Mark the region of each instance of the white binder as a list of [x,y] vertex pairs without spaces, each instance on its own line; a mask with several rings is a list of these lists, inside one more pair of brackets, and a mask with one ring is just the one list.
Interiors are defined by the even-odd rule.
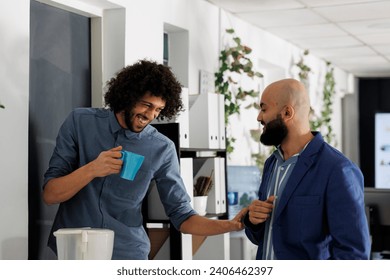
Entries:
[[190,112],[189,116],[190,122],[190,148],[216,149],[220,149],[220,103],[219,94],[213,93],[208,93],[206,94],[194,95],[190,95]]

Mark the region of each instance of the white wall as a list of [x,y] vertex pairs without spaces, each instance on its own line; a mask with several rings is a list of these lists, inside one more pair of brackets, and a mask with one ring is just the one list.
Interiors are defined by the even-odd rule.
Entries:
[[[124,54],[106,53],[102,60],[101,79],[106,79],[109,74],[115,72],[113,65],[106,65],[108,61],[114,61],[117,66],[130,64],[139,59],[149,58],[162,62],[164,24],[169,24],[188,31],[188,85],[190,94],[197,94],[199,90],[199,71],[215,72],[218,68],[219,49],[225,43],[224,30],[228,28],[234,28],[245,44],[253,48],[252,59],[266,76],[257,86],[260,88],[277,79],[291,76],[292,61],[297,61],[303,51],[272,35],[250,25],[219,9],[204,0],[112,0],[111,2],[125,8],[125,38],[115,38],[125,44]],[[0,109],[0,127],[2,131],[0,139],[0,209],[0,259],[27,259],[28,207],[27,203],[28,183],[28,141],[29,55],[29,11],[30,1],[24,0],[13,1],[2,1],[0,5],[0,28],[2,40],[0,47],[0,80],[2,87],[0,94],[0,101],[6,106],[5,110]],[[252,164],[249,152],[256,152],[260,146],[248,138],[248,129],[259,127],[256,121],[257,114],[256,110],[244,112],[235,123],[239,147],[231,158],[229,164],[244,165]],[[313,75],[310,80],[312,85],[310,95],[316,105],[317,93],[322,87],[319,82],[324,74],[325,63],[317,58],[309,56],[307,63],[313,70]],[[336,79],[339,99],[347,85],[347,73],[336,68]],[[341,120],[340,101],[335,101],[335,121],[336,132],[340,138]],[[110,31],[111,40],[120,35]],[[115,60],[110,59],[110,55],[115,56]],[[104,54],[104,49],[100,51]]]
[[29,10],[30,2],[25,0],[15,0],[13,1],[2,1],[0,5],[0,32],[1,36],[0,53],[0,82],[1,86],[0,95],[1,102],[6,108],[0,110],[0,226],[0,259],[27,259],[28,212],[28,127],[29,71],[29,23],[30,15]]
[[[121,1],[126,7],[126,64],[131,64],[139,59],[148,58],[161,62],[163,59],[163,38],[164,24],[169,24],[182,29],[189,31],[189,69],[188,86],[190,94],[195,94],[199,93],[199,71],[204,70],[210,72],[214,72],[218,66],[218,49],[219,38],[218,17],[219,9],[215,6],[203,0],[167,0],[163,1],[149,0],[142,1],[132,1],[132,4]],[[153,7],[152,11],[149,7]]]
[[[287,42],[244,21],[227,12],[221,12],[221,30],[222,38],[221,47],[228,43],[228,35],[224,34],[227,28],[233,28],[244,44],[252,48],[252,52],[249,56],[255,64],[254,67],[264,75],[263,81],[258,81],[258,85],[255,87],[261,90],[270,83],[278,79],[293,77],[297,79],[299,70],[293,65],[299,61],[303,51]],[[229,158],[229,165],[253,165],[254,161],[251,157],[251,153],[266,152],[270,150],[262,147],[250,137],[249,130],[258,128],[257,118],[258,112],[254,109],[249,110],[242,110],[241,115],[232,117],[232,124],[228,131],[236,139],[235,149]],[[309,76],[309,93],[311,101],[314,110],[320,113],[322,105],[322,92],[326,68],[326,62],[310,54],[304,58],[305,62],[312,70]],[[334,101],[334,111],[332,125],[336,134],[336,148],[341,149],[342,145],[341,132],[341,99],[347,91],[347,87],[349,74],[336,67],[334,71],[336,82],[336,97]]]

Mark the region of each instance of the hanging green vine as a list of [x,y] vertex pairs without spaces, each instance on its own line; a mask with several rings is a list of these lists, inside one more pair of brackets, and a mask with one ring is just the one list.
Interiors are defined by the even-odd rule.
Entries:
[[301,82],[306,83],[308,80],[309,73],[311,72],[311,68],[307,65],[306,65],[303,58],[309,54],[309,50],[304,50],[303,54],[298,62],[295,64],[300,70],[298,74],[299,78]]
[[[251,53],[252,49],[241,43],[241,39],[235,35],[234,29],[226,29],[226,33],[232,35],[232,40],[235,45],[222,50],[221,51],[219,57],[220,66],[218,70],[215,74],[215,85],[217,93],[223,94],[225,98],[225,123],[227,127],[229,124],[229,117],[234,114],[240,114],[241,104],[248,97],[258,97],[259,93],[258,91],[251,89],[249,90],[243,89],[233,77],[233,74],[245,75],[251,78],[259,77],[263,77],[263,75],[253,69],[253,64],[251,60],[247,55]],[[226,140],[226,149],[229,154],[234,151],[234,143],[236,139],[227,135]],[[245,108],[253,107],[258,108],[258,104],[254,102]]]
[[[309,75],[312,71],[310,67],[305,63],[305,57],[309,54],[309,50],[304,50],[298,62],[293,65],[299,68],[298,76],[300,81],[304,84],[307,89],[308,92],[309,90]],[[311,118],[314,118],[315,116],[315,112],[311,105],[310,110],[310,114]],[[313,129],[313,120],[310,120],[310,124]]]
[[331,120],[333,111],[333,101],[335,93],[335,85],[334,72],[334,68],[332,67],[330,62],[326,62],[327,70],[325,75],[325,79],[323,89],[323,105],[320,117],[316,118],[317,119],[311,121],[311,128],[314,130],[318,130],[322,128],[322,131],[324,135],[325,140],[330,144],[335,144],[335,135],[332,128],[331,124]]
[[[311,110],[311,116],[310,125],[312,130],[320,130],[323,132],[325,140],[330,144],[334,144],[335,138],[331,124],[331,119],[333,111],[332,107],[335,91],[335,81],[333,72],[335,68],[331,67],[331,62],[326,62],[327,70],[325,76],[325,80],[323,88],[323,105],[322,110],[320,116],[316,116],[312,107]],[[305,50],[299,61],[295,64],[300,70],[298,74],[300,81],[304,83],[308,87],[308,77],[312,69],[304,63],[304,57],[308,55],[310,51]]]

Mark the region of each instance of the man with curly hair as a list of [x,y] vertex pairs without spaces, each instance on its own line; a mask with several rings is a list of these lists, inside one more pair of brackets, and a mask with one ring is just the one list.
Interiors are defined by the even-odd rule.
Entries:
[[[60,203],[47,245],[56,253],[56,244],[53,232],[61,228],[75,228],[84,227],[113,229],[115,233],[113,259],[147,259],[150,249],[150,243],[143,226],[142,203],[147,193],[151,181],[155,180],[165,210],[175,228],[184,233],[208,236],[243,229],[241,221],[244,210],[231,220],[214,220],[199,216],[190,206],[190,201],[179,172],[179,163],[173,142],[156,130],[150,123],[157,118],[172,118],[183,109],[181,98],[181,86],[169,68],[152,61],[143,60],[124,68],[108,82],[108,89],[105,95],[105,103],[110,108],[77,108],[67,118],[60,129],[55,148],[45,175],[43,190],[43,199],[48,205]],[[144,160],[134,179],[126,180],[119,175],[123,162],[121,158],[123,149],[142,156]]]

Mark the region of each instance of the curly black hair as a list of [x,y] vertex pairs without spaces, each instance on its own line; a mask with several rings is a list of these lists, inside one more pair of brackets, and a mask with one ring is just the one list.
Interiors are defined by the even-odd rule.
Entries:
[[114,78],[107,82],[108,89],[104,97],[105,103],[112,110],[116,113],[126,109],[133,108],[140,99],[145,93],[150,92],[153,96],[160,97],[166,102],[165,106],[159,115],[158,119],[170,119],[175,116],[178,112],[183,110],[183,105],[181,97],[182,86],[177,80],[170,68],[152,61],[144,60],[139,60],[137,63],[127,66],[120,70]]

